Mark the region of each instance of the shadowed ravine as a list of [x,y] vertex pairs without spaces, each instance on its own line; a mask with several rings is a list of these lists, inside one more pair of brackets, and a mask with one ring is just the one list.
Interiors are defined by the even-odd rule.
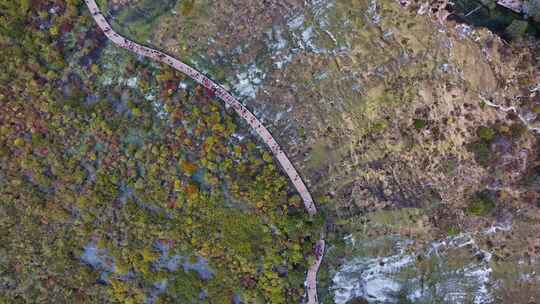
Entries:
[[[216,83],[198,71],[186,64],[160,51],[140,45],[120,35],[113,30],[99,9],[94,0],[85,0],[93,18],[104,33],[113,43],[121,47],[137,54],[166,64],[185,74],[212,92],[227,105],[233,108],[240,117],[241,117],[249,124],[268,146],[276,159],[280,164],[303,200],[306,211],[311,215],[315,215],[317,211],[310,193],[302,179],[292,164],[287,156],[265,126],[244,106],[235,98],[221,86]],[[315,254],[315,260],[308,270],[306,277],[307,303],[312,304],[318,303],[317,295],[316,276],[324,254],[325,243],[323,238],[316,243]]]

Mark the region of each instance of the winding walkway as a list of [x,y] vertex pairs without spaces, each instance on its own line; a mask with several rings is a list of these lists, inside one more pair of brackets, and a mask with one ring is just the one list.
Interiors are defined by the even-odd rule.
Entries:
[[[227,105],[233,108],[239,116],[243,118],[250,126],[262,139],[266,143],[300,195],[303,201],[306,211],[311,215],[315,215],[317,211],[311,195],[305,184],[287,156],[268,130],[253,114],[225,89],[195,69],[184,63],[162,52],[136,43],[120,35],[113,30],[102,13],[94,0],[84,0],[98,26],[111,41],[118,46],[133,52],[137,54],[166,64],[185,74],[212,92]],[[309,267],[306,278],[307,300],[307,304],[314,304],[318,303],[316,281],[316,275],[324,255],[325,243],[323,239],[317,242],[315,250],[315,262]]]

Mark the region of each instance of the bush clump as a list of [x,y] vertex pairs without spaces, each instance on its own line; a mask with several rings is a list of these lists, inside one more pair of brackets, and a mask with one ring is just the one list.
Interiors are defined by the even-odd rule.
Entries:
[[470,152],[474,154],[476,162],[481,165],[483,166],[487,166],[491,158],[491,154],[490,150],[488,146],[485,142],[477,142],[470,144],[468,147]]
[[474,195],[470,205],[465,210],[466,215],[482,216],[488,216],[495,207],[495,203],[490,194],[486,191],[482,191],[477,193]]
[[413,122],[413,126],[414,124],[415,129],[420,130],[426,127],[427,123],[425,120],[419,119],[414,119]]
[[481,126],[483,127],[478,128],[477,133],[479,137],[483,140],[488,142],[492,140],[496,134],[495,130],[492,129],[492,128]]
[[467,148],[471,152],[475,155],[475,159],[477,163],[483,166],[487,166],[492,158],[492,153],[490,150],[490,144],[497,134],[495,130],[489,127],[482,126],[477,129],[476,133],[479,138],[479,140],[469,144]]

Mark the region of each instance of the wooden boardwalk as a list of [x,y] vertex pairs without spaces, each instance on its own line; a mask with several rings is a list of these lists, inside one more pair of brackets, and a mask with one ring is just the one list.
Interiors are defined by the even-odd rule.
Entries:
[[[186,64],[160,51],[136,43],[122,36],[114,31],[102,13],[94,0],[84,0],[94,20],[107,37],[116,45],[140,55],[166,64],[185,74],[212,92],[226,104],[233,108],[240,117],[241,117],[249,124],[268,146],[275,157],[283,169],[302,198],[306,211],[311,215],[315,215],[317,211],[311,195],[304,182],[291,162],[280,146],[265,126],[243,105],[225,89],[200,72]],[[317,242],[315,250],[316,262],[309,267],[306,279],[307,297],[307,304],[314,304],[318,303],[317,296],[316,279],[316,275],[324,254],[325,241],[322,239]]]

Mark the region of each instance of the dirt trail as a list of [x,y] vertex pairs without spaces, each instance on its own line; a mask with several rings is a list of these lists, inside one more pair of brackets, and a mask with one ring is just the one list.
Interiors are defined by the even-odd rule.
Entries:
[[[105,18],[94,0],[84,0],[91,13],[93,18],[104,33],[112,42],[118,46],[138,54],[169,65],[188,76],[212,92],[226,104],[232,107],[256,132],[268,146],[300,195],[303,201],[307,212],[311,215],[315,215],[317,211],[311,195],[305,184],[287,156],[268,130],[253,114],[225,89],[195,69],[184,63],[162,52],[136,43],[126,38],[115,32]],[[306,278],[307,298],[307,304],[318,304],[316,281],[316,276],[324,254],[325,243],[322,238],[316,243],[315,253],[316,259],[314,263],[309,267]]]

